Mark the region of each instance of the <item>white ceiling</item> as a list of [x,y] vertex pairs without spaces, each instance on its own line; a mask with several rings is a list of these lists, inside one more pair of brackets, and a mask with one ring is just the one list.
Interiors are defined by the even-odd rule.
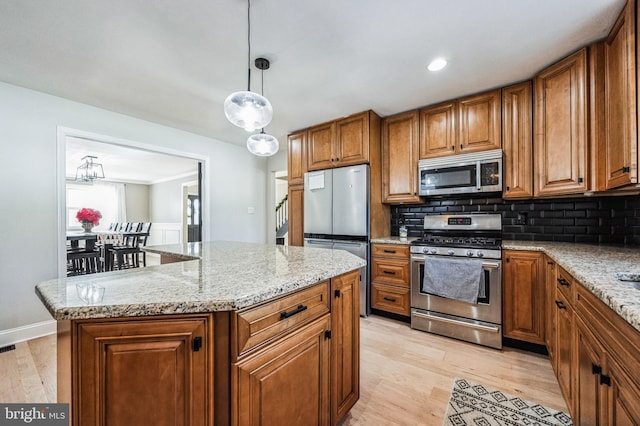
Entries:
[[[287,132],[370,108],[383,116],[527,79],[536,72],[578,48],[606,35],[626,0],[252,0],[252,60],[260,55],[271,60],[271,69],[264,72],[264,93],[274,106],[274,120],[266,130],[284,142]],[[246,0],[120,0],[98,1],[74,0],[1,0],[0,5],[0,81],[18,85],[237,144],[244,144],[248,134],[227,122],[222,111],[223,100],[232,92],[246,89],[247,47]],[[450,64],[440,73],[426,72],[425,67],[436,55],[446,57]],[[260,72],[254,69],[252,89],[260,92]]]
[[191,176],[196,180],[198,169],[198,161],[190,159],[116,145],[103,143],[80,138],[68,137],[66,141],[66,179],[75,179],[77,167],[84,163],[82,158],[87,155],[97,156],[94,162],[102,165],[105,176],[105,180],[143,184],[153,184],[184,177]]

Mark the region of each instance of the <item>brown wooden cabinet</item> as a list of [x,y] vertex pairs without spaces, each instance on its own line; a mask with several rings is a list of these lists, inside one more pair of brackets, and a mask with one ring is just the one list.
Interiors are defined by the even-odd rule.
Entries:
[[257,353],[238,362],[233,369],[232,384],[236,397],[232,399],[232,425],[272,425],[299,424],[330,425],[330,339],[331,321],[329,315],[325,315],[299,330],[273,343]]
[[557,314],[556,319],[556,352],[557,366],[556,373],[560,387],[568,406],[570,407],[573,396],[572,374],[574,361],[573,356],[573,308],[561,292],[556,292],[556,309]]
[[605,123],[604,140],[597,155],[603,155],[605,159],[604,176],[599,179],[604,182],[604,189],[616,188],[638,182],[638,153],[636,105],[636,5],[634,0],[629,0],[604,42],[604,119]]
[[371,255],[371,308],[408,317],[410,313],[410,277],[409,246],[392,244],[372,244]]
[[575,327],[576,357],[574,407],[573,417],[575,424],[586,425],[640,425],[640,407],[638,403],[640,392],[640,333],[623,320],[608,307],[582,286],[577,286],[575,308]]
[[495,90],[488,92],[482,93],[420,109],[420,158],[430,158],[462,153],[468,153],[493,149],[502,147],[501,136],[501,97],[500,90]]
[[330,169],[328,168],[369,163],[370,125],[378,125],[378,117],[371,111],[366,111],[312,127],[307,130],[307,145],[308,171]]
[[529,252],[510,250],[503,250],[503,333],[504,337],[510,338],[537,344],[545,344],[545,312],[544,295],[545,291],[544,282],[543,254],[539,252]]
[[418,192],[418,156],[419,138],[418,134],[419,128],[418,111],[411,111],[402,114],[386,117],[382,120],[382,147],[381,151],[382,161],[382,202],[391,204],[396,203],[417,203],[421,202]]
[[532,151],[532,82],[528,81],[508,87],[502,88],[502,143],[504,156],[503,161],[503,198],[508,199],[532,198],[533,194]]
[[195,316],[181,318],[142,320],[107,320],[79,321],[74,323],[75,342],[79,359],[71,362],[78,367],[72,370],[72,381],[77,384],[72,396],[72,425],[140,424],[169,425],[208,425],[213,417],[213,395],[209,390],[213,383],[212,351],[213,337],[211,316]]
[[307,130],[298,132],[288,135],[288,185],[302,185],[304,182],[304,174],[307,170],[307,159],[306,155],[307,137]]
[[345,416],[358,400],[360,392],[359,381],[360,374],[359,357],[359,293],[360,271],[353,271],[331,280],[332,310],[331,359],[331,402],[332,424],[336,424]]
[[540,72],[535,78],[534,83],[535,108],[534,113],[534,138],[533,142],[534,160],[534,196],[540,196],[569,194],[583,192],[589,189],[589,172],[587,136],[587,49],[585,48]]
[[554,372],[557,372],[556,345],[557,312],[556,299],[556,262],[546,255],[543,257],[545,272],[545,276],[544,280],[545,286],[545,340],[549,356]]
[[296,185],[288,187],[288,201],[289,205],[288,218],[288,244],[294,246],[304,246],[304,185]]

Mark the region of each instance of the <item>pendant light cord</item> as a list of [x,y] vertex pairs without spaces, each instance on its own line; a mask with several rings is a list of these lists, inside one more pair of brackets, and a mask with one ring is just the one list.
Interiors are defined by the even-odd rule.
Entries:
[[247,0],[248,4],[247,12],[248,32],[247,30],[248,38],[247,36],[248,48],[248,87],[247,91],[251,92],[251,32],[250,9],[250,0]]

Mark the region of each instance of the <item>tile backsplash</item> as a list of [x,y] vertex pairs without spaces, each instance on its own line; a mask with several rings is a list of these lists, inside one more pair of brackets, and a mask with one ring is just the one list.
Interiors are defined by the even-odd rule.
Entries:
[[544,199],[511,201],[500,198],[481,197],[473,198],[452,197],[427,199],[424,204],[391,206],[391,234],[397,236],[402,223],[406,224],[410,236],[421,236],[424,214],[497,213],[502,214],[503,240],[554,241],[588,243],[610,243],[632,245],[640,245],[640,194],[630,196],[588,197],[564,199]]

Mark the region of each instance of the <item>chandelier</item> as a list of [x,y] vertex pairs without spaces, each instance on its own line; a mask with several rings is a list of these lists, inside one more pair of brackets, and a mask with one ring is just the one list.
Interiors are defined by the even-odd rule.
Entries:
[[231,123],[250,132],[263,128],[270,123],[273,115],[273,109],[271,103],[263,96],[251,91],[251,42],[250,37],[251,33],[250,6],[250,0],[247,0],[248,5],[247,12],[248,30],[247,34],[248,48],[248,86],[246,91],[240,91],[230,94],[226,99],[224,103],[224,109],[225,115]]
[[77,169],[76,174],[75,181],[88,182],[92,182],[96,179],[101,179],[105,178],[102,165],[93,161],[98,158],[95,156],[88,155],[82,158],[83,163]]

